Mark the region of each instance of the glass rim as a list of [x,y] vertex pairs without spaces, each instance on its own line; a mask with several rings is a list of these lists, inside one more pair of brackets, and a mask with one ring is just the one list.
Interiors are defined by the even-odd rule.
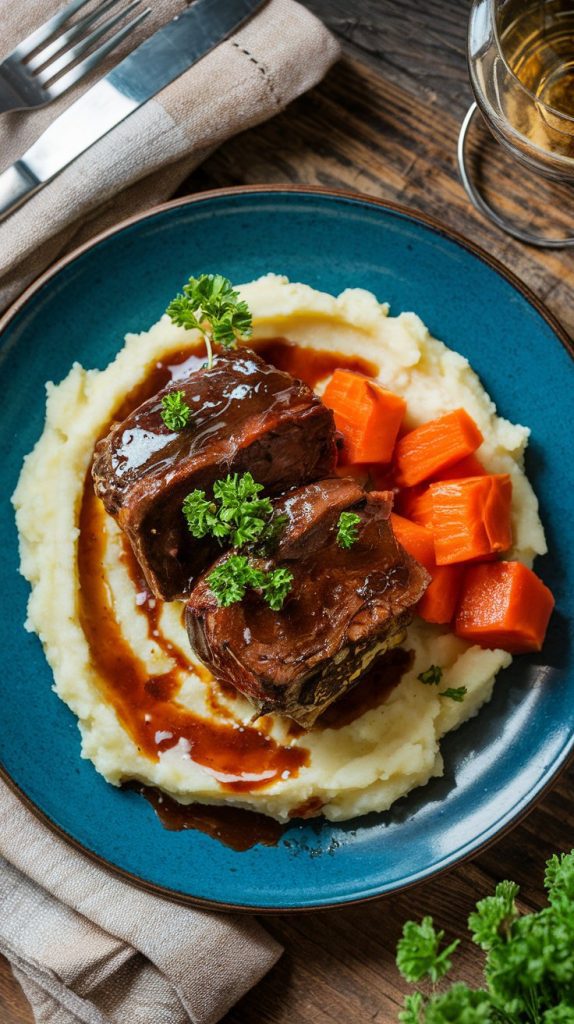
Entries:
[[[533,91],[526,86],[516,74],[510,66],[506,58],[501,42],[496,21],[496,0],[488,0],[491,28],[496,44],[499,56],[502,61],[507,72],[517,84],[532,100],[537,105],[543,108],[550,113],[562,119],[574,124],[574,117],[549,104],[537,97]],[[557,132],[561,129],[555,129]]]

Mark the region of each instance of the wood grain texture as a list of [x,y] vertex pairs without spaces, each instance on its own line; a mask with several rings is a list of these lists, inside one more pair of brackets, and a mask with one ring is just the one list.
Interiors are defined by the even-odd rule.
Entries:
[[[309,0],[308,5],[344,40],[346,55],[321,85],[270,122],[227,142],[188,181],[179,194],[228,185],[294,182],[357,190],[432,214],[488,250],[519,275],[571,331],[574,326],[574,266],[568,251],[545,252],[524,246],[499,232],[471,209],[456,175],[455,147],[460,121],[472,99],[466,69],[465,40],[468,3],[457,0],[353,0]],[[551,853],[574,847],[574,771],[573,767],[525,820],[474,861],[411,891],[367,905],[300,916],[266,918],[263,923],[286,947],[282,962],[226,1017],[226,1024],[324,1024],[331,1022],[394,1024],[405,987],[394,968],[394,949],[405,919],[431,913],[449,936],[462,937],[457,976],[476,985],[480,979],[480,956],[465,937],[466,919],[475,901],[491,892],[496,881],[509,876],[521,884],[523,909],[535,909],[543,903],[542,879],[545,861]],[[518,167],[477,127],[472,137],[483,155],[477,168],[487,189],[498,197],[502,209],[542,229],[550,225],[571,231],[574,220],[571,190],[537,180]],[[4,960],[0,962],[0,1024],[31,1024],[31,1013]]]

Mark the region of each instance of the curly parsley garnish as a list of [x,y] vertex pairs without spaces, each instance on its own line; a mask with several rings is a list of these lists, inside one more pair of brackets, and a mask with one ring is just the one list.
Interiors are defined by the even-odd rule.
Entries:
[[451,687],[439,692],[439,696],[451,699],[456,702],[462,702],[467,694],[467,689],[464,685],[455,689]]
[[418,675],[416,679],[425,684],[438,685],[442,679],[443,671],[441,667],[433,665],[431,665],[428,669]]
[[270,499],[258,497],[264,486],[255,482],[250,472],[240,475],[236,473],[216,482],[213,487],[213,499],[208,499],[205,491],[197,489],[186,496],[182,506],[189,530],[197,540],[210,534],[221,543],[226,542],[235,547],[264,543],[273,538],[286,521],[286,516],[275,516]]
[[[479,901],[468,922],[473,942],[485,952],[484,988],[472,989],[460,982],[441,992],[415,993],[406,997],[403,1011],[398,1015],[402,1024],[445,1024],[456,1021],[462,1024],[566,1024],[574,1018],[574,850],[559,857],[555,855],[548,861],[545,882],[548,893],[548,906],[536,912],[521,915],[516,905],[519,887],[510,881],[498,883],[493,895]],[[435,930],[432,919],[427,917],[419,924],[407,922],[397,948],[397,967],[407,982],[416,983],[429,979],[434,985],[450,968],[450,957],[458,942],[440,950],[444,932]]]
[[[256,545],[258,553],[264,553],[277,542],[278,536],[287,521],[287,515],[275,515],[271,499],[259,497],[264,486],[255,481],[250,472],[240,475],[236,473],[216,482],[213,486],[213,499],[209,499],[204,490],[196,489],[185,497],[182,508],[189,530],[195,538],[200,539],[209,535],[236,548],[252,547]],[[289,569],[279,568],[266,572],[260,569],[245,554],[233,554],[208,576],[208,582],[220,606],[226,607],[242,600],[248,588],[260,591],[263,598],[272,610],[280,611],[292,586],[293,576]]]
[[418,924],[412,921],[406,923],[403,930],[403,935],[398,944],[396,958],[397,966],[402,975],[410,982],[419,982],[424,977],[428,977],[435,985],[448,971],[452,965],[449,958],[460,943],[456,940],[441,952],[440,945],[444,936],[444,932],[435,930],[432,918],[427,916]]
[[210,573],[207,579],[214,596],[221,607],[227,607],[242,600],[248,588],[261,591],[264,600],[273,611],[280,611],[292,586],[293,576],[290,571],[282,568],[266,572],[253,565],[247,556],[237,554],[231,556]]
[[211,367],[213,363],[213,344],[229,349],[236,348],[238,340],[250,337],[252,333],[252,317],[246,302],[241,300],[228,279],[220,275],[204,274],[197,278],[191,277],[180,293],[172,300],[166,311],[173,323],[190,330],[198,329],[204,337],[208,355],[207,366]]
[[337,524],[337,542],[340,547],[344,549],[350,549],[358,538],[358,525],[360,522],[360,516],[352,512],[342,512],[339,517]]
[[262,593],[264,599],[271,609],[275,611],[281,610],[285,600],[292,587],[293,579],[293,574],[288,570],[284,568],[279,568],[266,573],[261,586]]
[[179,431],[188,426],[191,420],[192,413],[190,408],[185,401],[185,393],[180,390],[166,395],[162,399],[162,409],[161,416],[163,421],[168,428],[173,431]]

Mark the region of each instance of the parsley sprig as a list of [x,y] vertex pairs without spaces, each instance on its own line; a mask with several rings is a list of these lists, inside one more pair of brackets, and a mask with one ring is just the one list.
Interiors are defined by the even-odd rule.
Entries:
[[260,498],[263,486],[255,481],[250,471],[240,475],[236,473],[216,482],[213,487],[213,498],[209,499],[204,490],[196,489],[185,497],[182,508],[191,534],[198,540],[209,534],[221,543],[226,542],[232,546],[240,548],[257,542],[261,544],[269,541],[286,521],[286,516],[275,516],[270,498]]
[[410,921],[405,924],[403,931],[403,936],[398,945],[396,960],[399,970],[407,980],[417,982],[427,976],[434,984],[444,976],[450,969],[452,965],[450,957],[460,942],[456,940],[440,952],[440,945],[444,936],[444,932],[435,930],[432,918],[428,916],[423,918],[420,924]]
[[[440,666],[432,665],[427,669],[418,675],[417,679],[424,684],[431,685],[439,685],[442,679],[443,671]],[[467,693],[467,688],[464,686],[455,688],[451,687],[439,692],[439,696],[447,698],[459,703],[463,701]]]
[[[520,915],[516,905],[519,887],[508,880],[497,885],[494,894],[478,902],[468,922],[473,942],[485,951],[485,986],[477,991],[457,982],[444,992],[427,994],[417,992],[406,997],[403,1011],[398,1015],[403,1024],[448,1024],[455,1021],[461,1024],[568,1024],[574,1017],[574,850],[567,854],[555,855],[548,861],[545,879],[549,905],[536,913]],[[441,951],[442,931],[436,931],[431,918],[425,918],[421,924],[407,922],[397,948],[397,965],[405,980],[415,984],[428,978],[434,985],[450,968],[450,956],[458,942]]]
[[208,356],[207,365],[210,369],[213,364],[213,345],[219,345],[228,349],[236,348],[238,340],[250,337],[252,333],[252,317],[246,302],[241,300],[228,279],[221,275],[204,274],[196,278],[190,277],[180,293],[172,300],[166,311],[172,322],[189,330],[198,329],[204,337]]
[[[231,474],[213,484],[213,499],[208,498],[204,490],[196,489],[184,498],[182,509],[192,536],[198,539],[210,536],[235,548],[256,547],[258,554],[263,554],[276,542],[279,533],[287,521],[287,515],[275,515],[271,500],[260,496],[263,486],[255,481],[251,473]],[[280,611],[292,586],[293,574],[285,568],[279,568],[266,572],[255,565],[247,555],[234,553],[208,575],[208,582],[220,606],[227,607],[242,600],[248,588],[257,590],[272,610]]]
[[455,688],[449,687],[443,691],[439,691],[439,696],[447,698],[459,703],[463,701],[467,693],[467,688],[464,686]]
[[192,413],[190,408],[185,401],[185,393],[181,390],[165,395],[162,399],[162,409],[161,414],[163,421],[168,428],[173,431],[179,431],[188,426],[191,420]]
[[246,555],[233,554],[210,573],[207,578],[211,589],[220,607],[227,607],[242,600],[248,588],[260,591],[264,600],[273,611],[280,611],[292,586],[293,575],[288,569],[280,568],[267,572],[255,566]]
[[358,526],[361,520],[359,515],[352,512],[345,511],[340,514],[337,524],[337,542],[340,547],[347,550],[351,548],[358,538]]
[[417,679],[424,684],[433,685],[437,685],[441,682],[443,671],[441,667],[433,664],[427,669],[419,674],[418,674]]

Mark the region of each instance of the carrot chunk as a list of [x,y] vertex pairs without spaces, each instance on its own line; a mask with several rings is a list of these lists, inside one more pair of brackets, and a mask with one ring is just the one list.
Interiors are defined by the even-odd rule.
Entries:
[[444,468],[433,475],[431,482],[436,482],[448,479],[456,479],[477,476],[486,475],[486,470],[478,458],[474,455],[469,455],[451,466]]
[[396,447],[397,482],[402,486],[411,487],[428,479],[470,455],[479,447],[483,440],[482,434],[470,416],[461,408],[421,425],[404,435],[399,441]]
[[461,565],[435,566],[429,569],[432,579],[425,593],[418,603],[416,612],[427,622],[439,624],[449,624],[452,620],[457,606],[465,568]]
[[432,501],[432,530],[434,538],[436,563],[440,565],[476,560],[482,560],[508,549],[513,541],[510,518],[512,487],[509,475],[500,474],[446,481],[430,485],[429,489]]
[[396,513],[391,513],[391,524],[396,538],[406,551],[426,568],[431,576],[431,581],[417,607],[417,612],[425,621],[443,624],[449,623],[453,617],[458,599],[463,572],[462,566],[437,566],[435,561],[433,537],[431,531],[420,525],[409,521]]
[[423,565],[427,569],[435,565],[434,543],[432,533],[427,529],[393,512],[390,518],[393,531],[396,539],[409,554]]
[[492,562],[469,567],[465,574],[460,602],[455,622],[455,634],[484,648],[496,649],[500,648],[514,654],[541,650],[554,602],[553,594],[535,574],[520,562]]
[[348,463],[391,462],[397,437],[407,405],[404,400],[363,375],[348,370],[336,369],[325,390],[322,402],[333,410],[336,426],[343,436],[345,458]]
[[426,526],[432,529],[432,518],[433,510],[432,495],[429,486],[422,484],[411,488],[407,488],[400,492],[397,501],[397,505],[400,509],[401,514],[407,518],[423,526]]

